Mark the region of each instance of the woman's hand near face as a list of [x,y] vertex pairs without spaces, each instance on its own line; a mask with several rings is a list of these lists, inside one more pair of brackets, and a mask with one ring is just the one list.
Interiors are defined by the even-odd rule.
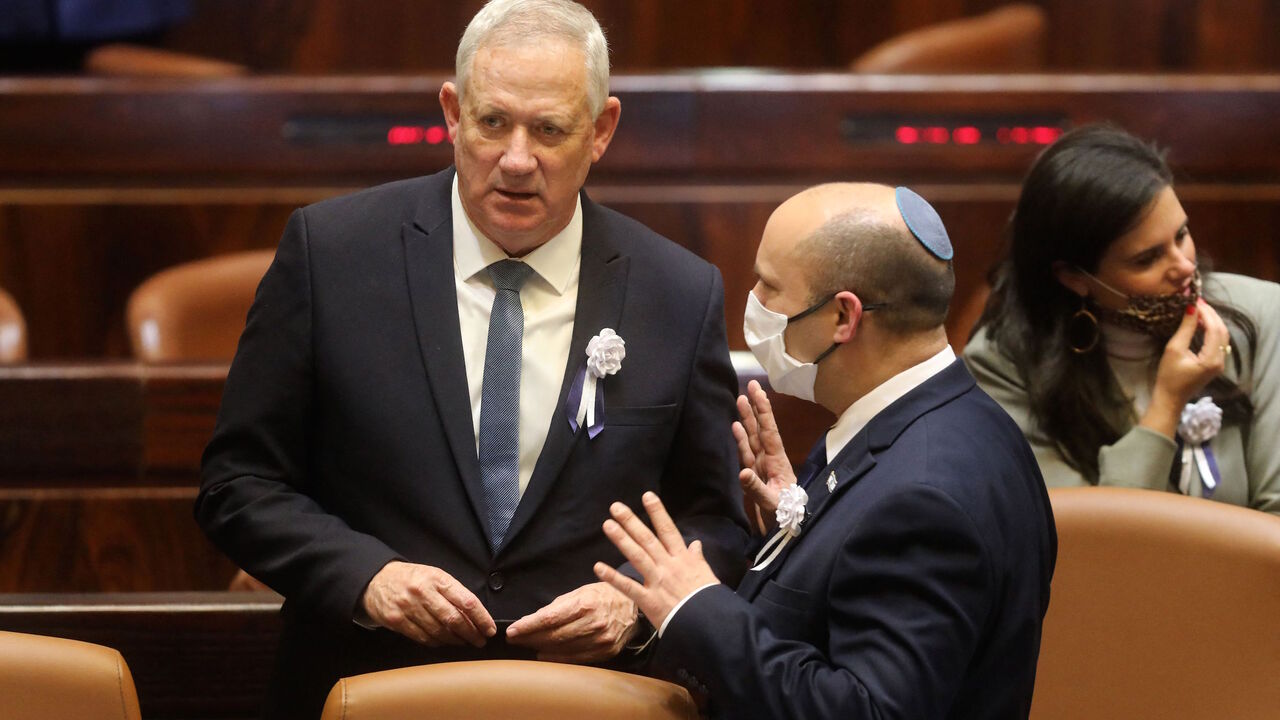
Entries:
[[[1223,320],[1202,298],[1194,305],[1189,307],[1181,325],[1166,345],[1158,367],[1150,406],[1139,424],[1169,437],[1174,438],[1184,405],[1223,371],[1230,341],[1229,333]],[[1191,343],[1198,325],[1204,329],[1203,343],[1198,353],[1191,350]]]

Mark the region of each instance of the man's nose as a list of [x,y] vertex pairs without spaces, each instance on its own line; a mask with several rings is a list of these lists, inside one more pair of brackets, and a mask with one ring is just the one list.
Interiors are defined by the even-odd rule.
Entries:
[[537,162],[528,133],[524,128],[518,127],[510,134],[499,165],[501,170],[506,173],[516,175],[528,174],[536,168]]

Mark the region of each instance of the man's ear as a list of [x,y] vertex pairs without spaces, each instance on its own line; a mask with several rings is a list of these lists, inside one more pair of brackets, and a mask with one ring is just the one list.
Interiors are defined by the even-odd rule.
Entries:
[[1071,292],[1083,298],[1088,296],[1090,288],[1088,277],[1081,271],[1063,261],[1055,261],[1051,268],[1054,277],[1059,283]]
[[620,102],[618,98],[610,96],[606,101],[604,108],[594,121],[592,147],[592,163],[597,162],[602,158],[610,143],[619,122],[621,110]]
[[837,325],[832,337],[833,342],[841,344],[846,343],[853,339],[857,333],[863,313],[862,303],[859,297],[851,291],[841,291],[835,295],[834,300],[838,312]]
[[443,113],[450,142],[456,142],[456,137],[460,121],[460,100],[455,83],[448,81],[443,84],[439,94],[439,100]]

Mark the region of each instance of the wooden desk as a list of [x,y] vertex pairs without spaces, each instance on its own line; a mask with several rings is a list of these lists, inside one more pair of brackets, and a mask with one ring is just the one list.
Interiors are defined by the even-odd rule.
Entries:
[[236,568],[207,541],[192,519],[192,507],[198,486],[199,457],[212,430],[226,373],[225,366],[146,366],[129,363],[71,364],[0,367],[0,545],[0,592],[225,590]]
[[[814,182],[863,178],[913,186],[937,205],[956,242],[960,301],[972,291],[994,257],[1021,178],[1040,145],[991,142],[972,145],[850,140],[870,123],[930,121],[957,123],[1009,115],[1060,119],[1066,126],[1108,118],[1167,146],[1198,241],[1226,260],[1219,266],[1274,278],[1280,268],[1272,242],[1280,178],[1280,76],[902,76],[708,72],[614,78],[624,108],[622,128],[588,184],[594,198],[633,216],[719,265],[728,284],[730,343],[743,349],[738,327],[748,261],[770,211],[791,193]],[[0,79],[0,280],[27,311],[34,359],[126,356],[123,309],[129,291],[153,272],[179,262],[228,251],[274,246],[292,208],[370,184],[437,170],[453,160],[448,143],[388,144],[387,128],[394,123],[436,123],[439,77],[264,77],[195,83],[151,80]]]

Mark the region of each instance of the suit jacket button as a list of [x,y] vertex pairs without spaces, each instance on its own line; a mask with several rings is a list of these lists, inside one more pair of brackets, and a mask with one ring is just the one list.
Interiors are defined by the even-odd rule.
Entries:
[[504,576],[499,572],[493,572],[488,576],[487,583],[490,590],[497,592],[502,590],[504,586]]

